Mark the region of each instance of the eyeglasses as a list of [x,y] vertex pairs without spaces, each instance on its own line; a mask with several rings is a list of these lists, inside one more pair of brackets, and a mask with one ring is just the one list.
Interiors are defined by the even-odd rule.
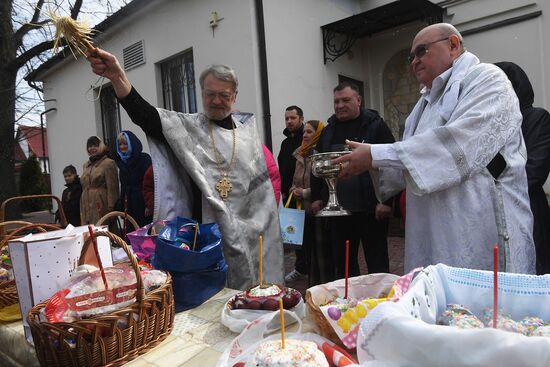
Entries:
[[441,39],[424,44],[418,45],[413,52],[412,52],[408,55],[407,60],[411,65],[415,58],[422,58],[428,51],[429,46],[435,43],[447,40],[450,38],[448,37]]
[[225,92],[227,91],[221,92],[217,92],[208,90],[204,90],[203,93],[204,97],[208,98],[209,99],[215,99],[217,95],[217,97],[224,101],[228,101],[233,97],[234,93],[235,92]]

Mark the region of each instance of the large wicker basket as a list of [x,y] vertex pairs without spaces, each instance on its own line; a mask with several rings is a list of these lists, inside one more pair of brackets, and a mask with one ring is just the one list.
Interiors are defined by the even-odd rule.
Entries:
[[[340,346],[346,348],[338,335],[326,318],[322,312],[319,305],[325,304],[330,300],[327,295],[344,297],[345,279],[340,279],[335,281],[315,286],[307,289],[305,298],[309,313],[320,330],[320,334]],[[349,278],[349,296],[356,299],[376,298],[384,298],[390,291],[394,283],[399,277],[393,274],[377,273]]]
[[[71,323],[50,323],[42,321],[40,317],[41,311],[45,308],[47,301],[34,306],[28,314],[28,319],[39,362],[43,366],[85,366],[89,367],[102,366],[120,366],[153,348],[165,339],[172,332],[174,317],[174,303],[171,278],[168,273],[166,283],[160,287],[146,294],[136,258],[121,238],[109,232],[98,232],[96,236],[106,236],[123,248],[131,261],[137,277],[137,289],[136,302],[129,306],[114,311]],[[89,243],[89,238],[83,249],[83,254]]]
[[309,290],[306,290],[305,300],[309,313],[314,320],[316,325],[319,327],[320,335],[332,341],[336,344],[340,346],[346,348],[342,342],[332,327],[328,322],[322,312],[318,305],[313,301],[312,296]]
[[[21,225],[23,226],[12,231],[1,239],[0,244],[0,250],[8,245],[9,240],[16,238],[20,234],[32,229],[35,229],[41,232],[46,232],[46,229],[53,230],[61,229],[57,226],[49,224],[34,224],[22,221],[9,221],[0,223],[0,228],[2,228],[13,225]],[[0,282],[0,308],[14,304],[18,302],[18,295],[16,287],[15,279],[3,282]]]

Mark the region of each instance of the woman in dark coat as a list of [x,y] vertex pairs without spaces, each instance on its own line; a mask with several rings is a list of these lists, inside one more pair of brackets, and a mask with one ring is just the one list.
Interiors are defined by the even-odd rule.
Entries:
[[505,72],[511,82],[519,100],[521,112],[523,116],[522,130],[527,150],[527,158],[526,169],[531,209],[534,217],[533,235],[536,248],[536,270],[538,275],[550,273],[550,208],[543,189],[544,184],[550,172],[550,113],[542,108],[533,107],[534,95],[532,86],[525,72],[517,65],[511,62],[500,62],[495,64]]
[[127,204],[128,214],[133,217],[141,227],[153,220],[150,216],[145,217],[145,212],[146,208],[142,190],[144,174],[151,165],[151,157],[146,153],[141,152],[143,148],[140,141],[132,131],[122,131],[117,138],[117,155],[115,161],[119,169],[119,176],[121,189],[119,209],[124,210],[125,201],[127,198]]

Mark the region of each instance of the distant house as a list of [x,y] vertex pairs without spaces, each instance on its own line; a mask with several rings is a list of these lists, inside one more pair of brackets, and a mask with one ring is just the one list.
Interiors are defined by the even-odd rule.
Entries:
[[16,170],[18,173],[21,164],[31,156],[36,156],[39,162],[42,172],[48,174],[50,173],[49,165],[47,129],[38,127],[20,125],[17,130],[16,137],[16,143],[14,149],[14,158],[16,166]]
[[[401,135],[406,117],[419,97],[419,85],[411,73],[407,58],[414,35],[427,24],[444,21],[454,24],[463,33],[465,46],[486,62],[513,61],[522,66],[529,75],[535,92],[535,105],[550,108],[550,73],[546,72],[546,60],[550,59],[550,38],[542,35],[549,29],[550,1],[516,0],[281,0],[275,1],[255,0],[134,0],[98,25],[95,43],[118,57],[133,85],[146,100],[158,107],[185,112],[201,111],[202,97],[198,80],[201,71],[209,64],[221,63],[233,66],[239,77],[239,91],[235,109],[255,113],[259,134],[277,156],[283,136],[285,107],[292,105],[303,107],[305,118],[326,121],[333,112],[333,87],[343,80],[353,81],[360,87],[366,107],[378,110],[388,123],[397,138]],[[89,136],[98,135],[113,151],[117,133],[126,129],[134,131],[148,149],[144,133],[130,119],[118,102],[109,81],[93,74],[85,59],[76,60],[67,52],[51,59],[27,76],[27,80],[43,82],[46,108],[56,108],[56,112],[48,114],[49,144],[52,160],[52,189],[61,193],[64,183],[61,171],[68,163],[80,168],[88,158],[84,144]]]

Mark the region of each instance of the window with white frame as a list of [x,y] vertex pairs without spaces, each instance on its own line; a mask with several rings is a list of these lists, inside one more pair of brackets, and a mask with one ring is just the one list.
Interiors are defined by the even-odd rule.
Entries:
[[197,105],[195,89],[194,69],[193,54],[192,49],[189,49],[161,63],[160,62],[162,80],[163,98],[163,107],[166,109],[186,113],[193,113],[197,112]]

